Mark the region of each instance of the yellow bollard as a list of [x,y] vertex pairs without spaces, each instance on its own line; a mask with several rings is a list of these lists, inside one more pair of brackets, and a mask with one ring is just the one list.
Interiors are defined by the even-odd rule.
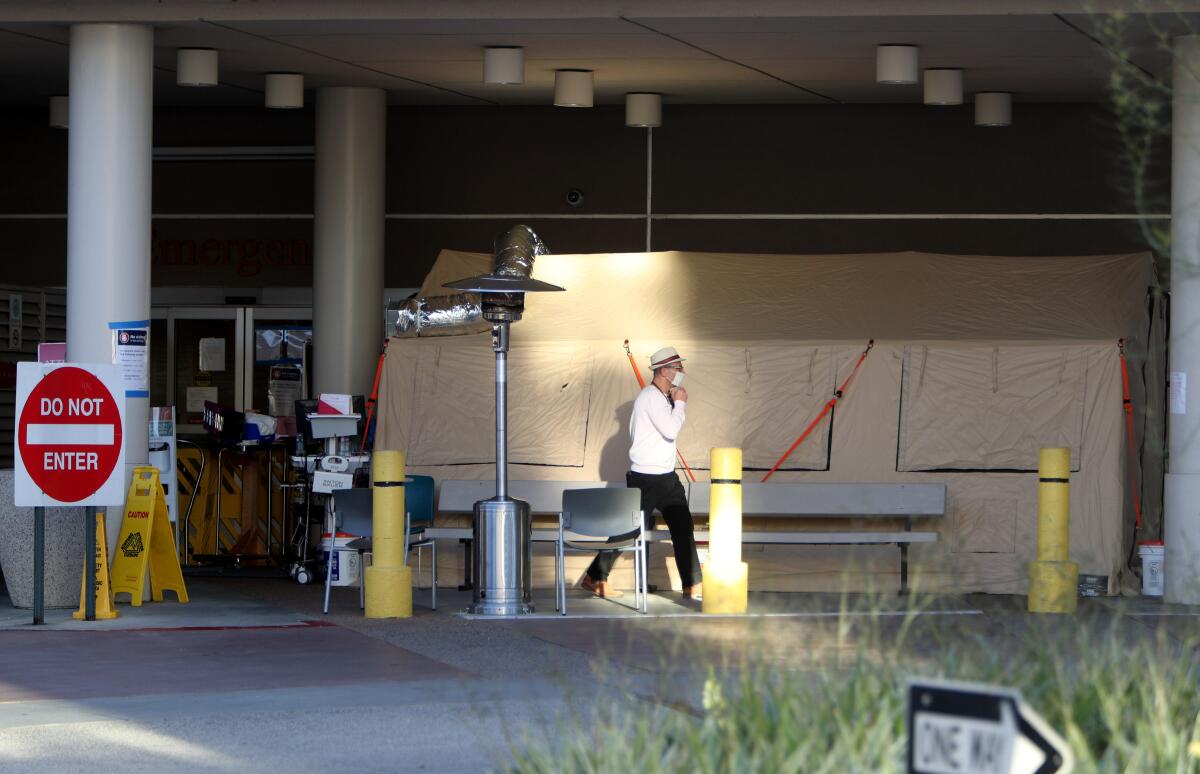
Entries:
[[1069,561],[1069,496],[1070,450],[1066,448],[1042,448],[1039,455],[1038,559],[1030,564],[1029,575],[1028,611],[1033,612],[1070,613],[1075,611],[1077,604],[1078,565]]
[[707,613],[745,613],[748,605],[748,565],[741,560],[742,538],[742,450],[738,448],[715,448],[711,450],[710,521],[709,560],[704,570],[702,612]]
[[402,451],[375,451],[372,461],[373,525],[372,550],[372,564],[364,570],[365,618],[412,617],[412,571],[405,563],[405,500],[403,483],[405,479],[405,459]]
[[1038,561],[1067,561],[1069,557],[1069,502],[1070,450],[1066,448],[1042,448],[1039,455],[1038,536]]

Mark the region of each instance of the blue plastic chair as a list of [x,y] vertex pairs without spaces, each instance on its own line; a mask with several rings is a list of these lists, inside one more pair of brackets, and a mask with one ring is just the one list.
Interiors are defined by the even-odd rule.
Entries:
[[405,557],[411,548],[417,548],[417,570],[414,581],[420,576],[422,568],[422,552],[425,547],[429,547],[431,551],[431,609],[436,610],[437,571],[436,543],[433,539],[425,537],[425,530],[433,526],[434,516],[434,480],[431,476],[414,475],[405,477],[405,498],[407,527]]

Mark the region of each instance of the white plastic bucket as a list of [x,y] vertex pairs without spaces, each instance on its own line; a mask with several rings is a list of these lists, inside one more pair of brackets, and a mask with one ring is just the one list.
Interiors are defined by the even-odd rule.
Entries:
[[1139,544],[1138,552],[1142,562],[1142,593],[1146,596],[1164,596],[1164,563],[1165,547],[1161,544]]
[[361,578],[360,556],[357,550],[346,548],[347,544],[359,536],[339,532],[334,542],[335,546],[333,559],[329,562],[330,538],[329,533],[323,533],[321,545],[323,558],[327,561],[327,567],[332,576],[331,586],[358,586]]

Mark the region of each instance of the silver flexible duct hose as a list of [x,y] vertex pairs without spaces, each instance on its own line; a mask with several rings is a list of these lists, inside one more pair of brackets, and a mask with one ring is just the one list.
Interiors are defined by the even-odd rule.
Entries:
[[[479,295],[474,293],[451,295],[409,299],[391,304],[386,309],[387,331],[389,336],[408,338],[419,336],[427,329],[439,329],[440,334],[450,328],[462,327],[483,321]],[[493,275],[531,277],[535,257],[549,253],[545,245],[530,227],[516,224],[496,239]]]
[[433,296],[419,299],[415,298],[389,304],[386,313],[388,335],[398,337],[414,337],[420,335],[421,331],[432,328],[446,328],[478,322],[482,320],[479,294],[471,293],[442,296]]
[[523,225],[516,225],[497,238],[494,248],[495,258],[493,274],[501,276],[512,276],[531,277],[535,258],[548,252],[544,243],[530,227]]

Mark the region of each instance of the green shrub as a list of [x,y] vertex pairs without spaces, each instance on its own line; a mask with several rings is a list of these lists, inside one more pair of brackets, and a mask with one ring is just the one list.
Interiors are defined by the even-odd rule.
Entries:
[[[787,661],[763,657],[778,648],[770,632],[758,631],[735,657],[696,676],[685,699],[666,700],[678,683],[652,694],[626,687],[625,700],[564,728],[554,741],[542,740],[515,751],[515,772],[650,772],[751,773],[891,772],[904,770],[906,686],[911,676],[936,677],[1014,687],[1070,743],[1080,772],[1161,772],[1200,774],[1200,672],[1195,641],[1182,644],[1166,636],[1128,631],[1130,619],[1116,613],[1099,617],[1007,616],[1008,629],[980,631],[983,622],[921,616],[919,604],[900,618],[853,614],[843,606],[843,616],[803,627],[808,634],[784,645],[794,648]],[[688,653],[694,633],[667,646],[662,657],[675,664]],[[712,663],[712,654],[693,653],[694,663]]]

